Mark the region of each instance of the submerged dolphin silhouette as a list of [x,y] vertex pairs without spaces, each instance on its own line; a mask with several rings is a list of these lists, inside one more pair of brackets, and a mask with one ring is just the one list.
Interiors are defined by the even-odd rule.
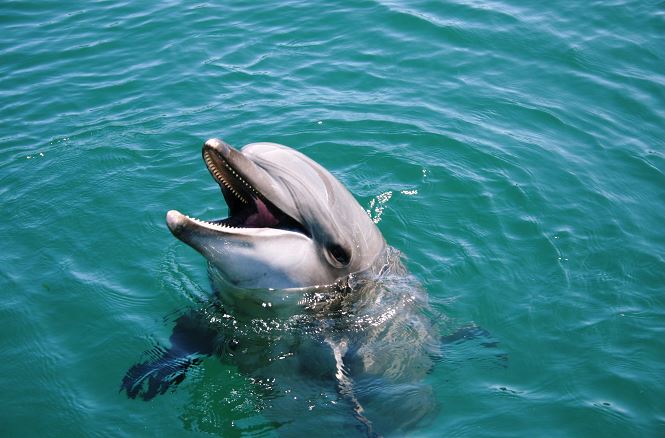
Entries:
[[[151,398],[183,380],[187,368],[214,352],[258,382],[271,382],[265,390],[271,393],[272,416],[283,423],[281,431],[296,435],[312,429],[285,418],[299,418],[300,400],[320,398],[316,410],[340,409],[332,398],[336,394],[352,411],[365,435],[406,430],[433,409],[431,388],[421,382],[431,368],[433,355],[438,352],[438,336],[424,310],[428,307],[425,293],[403,268],[397,251],[387,246],[378,228],[348,190],[328,171],[298,151],[273,143],[251,143],[239,151],[214,138],[203,144],[203,158],[229,206],[229,218],[212,221],[191,218],[173,209],[167,213],[167,226],[176,237],[201,253],[208,261],[209,275],[216,293],[212,304],[179,317],[174,328],[170,348],[155,350],[154,359],[134,365],[126,374],[122,387],[130,397]],[[326,392],[331,381],[335,394]]]

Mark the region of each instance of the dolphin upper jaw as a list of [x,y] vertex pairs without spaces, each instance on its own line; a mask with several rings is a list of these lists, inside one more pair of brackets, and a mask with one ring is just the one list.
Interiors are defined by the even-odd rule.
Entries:
[[[238,198],[257,198],[265,200],[269,199],[279,210],[298,220],[298,211],[288,194],[279,183],[266,170],[259,166],[242,152],[235,149],[221,140],[214,138],[206,141],[203,146],[202,155],[211,174],[221,187],[225,199],[230,209],[237,205]],[[229,180],[233,180],[236,184],[229,184]],[[225,171],[227,178],[222,177]]]

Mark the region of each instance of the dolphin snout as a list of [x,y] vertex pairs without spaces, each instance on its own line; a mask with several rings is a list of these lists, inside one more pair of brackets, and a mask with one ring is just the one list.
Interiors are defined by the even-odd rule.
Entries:
[[219,153],[224,157],[227,157],[231,149],[232,149],[230,145],[221,140],[217,138],[211,138],[204,143],[204,149],[207,147],[215,150]]
[[167,212],[166,219],[167,225],[170,230],[175,236],[179,236],[185,227],[186,219],[184,215],[179,212],[175,210],[171,210]]

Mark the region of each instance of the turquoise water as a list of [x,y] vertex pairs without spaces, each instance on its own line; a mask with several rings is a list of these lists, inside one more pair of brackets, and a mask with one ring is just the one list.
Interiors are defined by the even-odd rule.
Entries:
[[[286,2],[281,4],[160,2],[3,2],[0,8],[0,198],[2,202],[0,273],[2,340],[0,433],[4,436],[137,436],[272,435],[278,432],[261,418],[261,399],[244,374],[214,357],[208,358],[174,390],[145,403],[118,391],[124,373],[152,346],[167,344],[176,317],[210,292],[202,257],[170,235],[163,218],[172,207],[205,218],[221,217],[227,210],[199,155],[202,141],[216,135],[237,146],[260,140],[288,144],[315,159],[337,176],[372,214],[389,243],[403,252],[408,268],[427,291],[433,310],[445,316],[447,332],[473,324],[489,332],[508,361],[499,362],[478,343],[453,343],[444,348],[444,357],[427,378],[435,393],[438,413],[410,433],[419,436],[663,436],[665,429],[665,3],[652,1],[528,3],[512,1]],[[314,409],[299,420],[334,435]]]

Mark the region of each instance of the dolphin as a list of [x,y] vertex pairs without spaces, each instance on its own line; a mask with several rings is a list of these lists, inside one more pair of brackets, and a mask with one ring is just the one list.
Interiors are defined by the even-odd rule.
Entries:
[[208,260],[210,269],[217,270],[230,285],[248,289],[282,289],[329,285],[350,274],[367,270],[385,250],[386,243],[376,225],[347,189],[327,170],[300,152],[282,145],[264,142],[248,144],[238,151],[219,139],[210,139],[203,145],[202,156],[208,170],[220,187],[229,210],[229,218],[209,221],[189,217],[175,210],[168,211],[166,220],[173,235],[199,252]]
[[175,321],[170,348],[156,348],[148,361],[133,365],[126,374],[121,387],[131,397],[150,399],[184,380],[186,369],[215,353],[257,382],[271,382],[268,389],[271,408],[265,411],[280,423],[280,432],[296,436],[311,432],[311,426],[294,420],[314,407],[329,418],[340,418],[336,410],[345,405],[366,436],[403,432],[434,411],[432,388],[423,381],[438,353],[437,329],[427,313],[427,294],[402,266],[399,252],[387,244],[375,223],[349,191],[328,170],[296,150],[272,142],[251,143],[238,150],[218,139],[210,139],[203,144],[202,156],[208,170],[220,188],[229,210],[227,219],[207,220],[190,217],[176,210],[167,211],[166,222],[173,235],[203,255],[208,263],[208,271],[215,293],[210,304],[184,314]]

